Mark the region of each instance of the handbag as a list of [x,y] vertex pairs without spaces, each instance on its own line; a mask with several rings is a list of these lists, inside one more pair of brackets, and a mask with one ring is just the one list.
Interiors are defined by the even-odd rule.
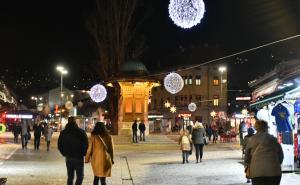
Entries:
[[31,133],[29,131],[27,134],[27,139],[30,140],[31,140]]
[[110,153],[108,152],[108,148],[106,144],[103,139],[102,139],[100,135],[98,135],[98,136],[102,142],[104,146],[105,150],[105,162],[104,166],[105,170],[107,170],[111,168],[112,166],[112,161]]
[[207,138],[205,135],[204,140],[204,144],[207,145],[209,144],[208,136]]

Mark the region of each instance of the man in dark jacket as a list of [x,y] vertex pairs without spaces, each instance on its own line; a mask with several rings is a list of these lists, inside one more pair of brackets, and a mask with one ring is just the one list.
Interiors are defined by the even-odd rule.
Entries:
[[88,139],[86,134],[83,130],[78,127],[75,121],[75,117],[69,117],[68,122],[65,129],[61,131],[60,135],[58,139],[58,148],[60,152],[66,159],[66,163],[68,178],[67,185],[73,185],[74,173],[75,170],[76,172],[76,180],[75,185],[81,185],[83,180],[84,174],[84,157],[87,151],[88,145]]
[[41,122],[36,122],[38,123],[34,124],[33,128],[34,132],[34,150],[39,150],[40,143],[40,139],[43,132],[43,128],[41,124],[39,123]]
[[137,124],[137,120],[136,119],[132,125],[132,130],[133,136],[132,137],[133,143],[138,143],[137,136],[137,132],[138,128]]
[[146,128],[143,119],[139,125],[140,135],[140,141],[145,141],[145,132]]

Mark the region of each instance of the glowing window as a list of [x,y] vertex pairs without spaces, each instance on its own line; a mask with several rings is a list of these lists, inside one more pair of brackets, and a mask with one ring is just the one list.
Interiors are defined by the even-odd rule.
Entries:
[[125,108],[125,113],[132,113],[132,100],[127,99],[129,100],[126,101]]
[[218,86],[219,84],[219,78],[216,76],[214,76],[213,80],[213,84],[214,86]]
[[135,105],[136,105],[135,110],[136,113],[142,113],[142,104],[141,100],[136,100]]

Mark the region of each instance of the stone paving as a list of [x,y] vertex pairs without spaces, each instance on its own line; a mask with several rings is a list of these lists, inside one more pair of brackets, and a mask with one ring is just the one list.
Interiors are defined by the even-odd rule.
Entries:
[[[246,185],[243,171],[243,167],[241,163],[241,152],[237,149],[238,145],[234,143],[221,143],[219,144],[206,146],[203,163],[195,164],[194,155],[190,156],[190,164],[181,164],[181,151],[179,151],[177,145],[134,144],[126,145],[116,145],[116,157],[113,169],[112,177],[108,179],[108,184],[121,185],[165,185],[169,184],[206,185]],[[66,171],[64,159],[59,153],[56,148],[56,138],[55,136],[50,153],[45,151],[45,143],[43,142],[40,151],[34,151],[31,142],[27,151],[21,149],[19,145],[12,144],[9,142],[0,145],[0,169],[0,177],[8,177],[7,185],[66,185]],[[300,175],[293,173],[283,174],[282,185],[298,185],[300,181]],[[83,184],[92,184],[93,176],[90,164],[85,164],[85,178]]]

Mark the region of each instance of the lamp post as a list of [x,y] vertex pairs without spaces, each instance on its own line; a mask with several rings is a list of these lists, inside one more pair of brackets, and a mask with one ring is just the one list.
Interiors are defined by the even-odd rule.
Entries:
[[221,90],[220,91],[220,98],[221,102],[220,100],[221,110],[223,108],[222,104],[223,106],[223,84],[222,86],[223,82],[223,74],[226,70],[226,67],[224,66],[220,66],[218,70],[219,70],[221,79],[220,86]]
[[63,88],[63,75],[65,75],[69,72],[62,66],[58,66],[57,65],[56,70],[60,72],[61,76],[60,91],[60,125],[62,121],[62,102],[63,92],[62,94]]

